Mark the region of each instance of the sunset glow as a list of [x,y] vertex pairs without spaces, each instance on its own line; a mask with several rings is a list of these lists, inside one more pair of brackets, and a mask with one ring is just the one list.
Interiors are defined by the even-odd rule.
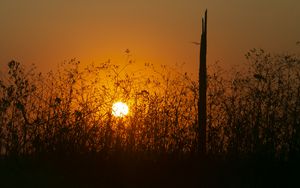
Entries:
[[155,187],[159,188],[176,187],[222,187],[226,186],[245,187],[300,187],[299,175],[296,171],[300,165],[300,0],[209,1],[199,0],[153,0],[149,1],[135,0],[126,1],[122,0],[74,0],[70,1],[52,0],[0,0],[0,175],[0,187],[39,187],[48,185],[52,187]]
[[127,115],[129,111],[129,109],[127,105],[125,103],[121,102],[117,102],[113,104],[112,109],[112,114],[116,117],[123,117]]

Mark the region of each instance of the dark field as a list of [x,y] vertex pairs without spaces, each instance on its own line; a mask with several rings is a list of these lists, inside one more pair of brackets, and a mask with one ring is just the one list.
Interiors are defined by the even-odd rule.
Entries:
[[235,160],[197,159],[173,159],[169,157],[153,160],[138,160],[119,155],[113,159],[105,160],[100,157],[95,156],[91,157],[79,157],[72,156],[61,159],[46,158],[42,159],[1,159],[0,174],[0,187],[295,187],[299,186],[299,162],[278,162],[260,159],[261,160]]

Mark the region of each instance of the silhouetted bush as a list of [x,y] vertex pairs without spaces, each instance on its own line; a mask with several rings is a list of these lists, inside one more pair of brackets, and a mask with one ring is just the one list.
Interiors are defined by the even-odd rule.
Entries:
[[[300,60],[296,56],[290,55],[272,55],[262,50],[253,49],[245,55],[249,64],[247,69],[232,73],[232,79],[224,80],[212,75],[210,83],[213,87],[208,90],[215,92],[211,96],[210,101],[208,105],[214,115],[208,115],[211,119],[210,124],[211,129],[208,134],[213,134],[209,141],[214,142],[209,144],[212,148],[211,153],[221,151],[231,155],[243,157],[255,155],[262,157],[287,159],[299,153],[299,128],[300,118],[299,114],[300,110],[299,96],[300,86]],[[217,150],[215,148],[224,148]]]
[[[144,72],[127,73],[126,68],[131,65],[133,61],[129,61],[123,66],[117,66],[109,61],[97,65],[93,64],[83,68],[79,61],[73,60],[63,63],[57,71],[39,75],[34,68],[26,70],[16,61],[8,62],[8,72],[4,79],[0,81],[0,147],[2,156],[40,156],[55,155],[59,156],[99,154],[106,158],[118,154],[147,158],[172,154],[179,156],[190,155],[197,151],[197,121],[198,83],[187,74],[164,66],[158,69],[147,63]],[[225,73],[222,69],[214,67],[209,70],[208,81],[207,106],[207,149],[209,154],[224,157],[242,157],[256,156],[283,160],[298,157],[300,152],[300,61],[298,57],[291,55],[272,55],[262,50],[251,50],[246,56],[248,62],[247,69],[236,72]],[[125,101],[130,107],[130,114],[123,118],[118,118],[111,115],[111,105],[118,100]]]

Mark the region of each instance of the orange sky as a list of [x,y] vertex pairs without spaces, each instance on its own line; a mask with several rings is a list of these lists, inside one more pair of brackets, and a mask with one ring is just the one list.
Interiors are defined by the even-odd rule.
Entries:
[[300,53],[300,46],[295,43],[300,40],[300,0],[232,0],[228,1],[196,0],[68,0],[0,0],[0,61],[1,69],[11,58],[26,64],[34,63],[43,70],[55,68],[58,63],[75,57],[86,64],[93,62],[102,62],[110,58],[113,62],[121,63],[125,60],[124,51],[129,48],[136,62],[142,64],[146,62],[171,65],[185,63],[184,69],[189,72],[197,73],[198,67],[198,47],[189,42],[193,41],[199,41],[201,30],[201,17],[204,13],[205,8],[208,8],[208,64],[220,60],[223,66],[228,67],[243,62],[245,53],[252,48],[263,48],[272,52],[291,52]]

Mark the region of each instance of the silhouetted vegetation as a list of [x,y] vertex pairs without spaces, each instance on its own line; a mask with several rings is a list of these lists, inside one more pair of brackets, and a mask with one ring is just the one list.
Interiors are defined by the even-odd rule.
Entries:
[[[251,159],[263,161],[261,169],[271,161],[278,163],[299,160],[300,150],[300,58],[294,55],[272,55],[262,50],[253,49],[246,54],[248,65],[242,70],[226,72],[216,66],[210,68],[208,72],[207,105],[207,164],[197,158],[198,104],[199,84],[187,74],[165,66],[158,68],[146,63],[144,72],[127,74],[125,69],[133,63],[129,60],[125,65],[120,67],[108,61],[104,63],[82,67],[79,61],[73,60],[63,63],[58,70],[47,74],[38,73],[35,68],[26,69],[16,61],[9,62],[7,74],[0,81],[0,145],[1,157],[7,159],[34,159],[38,160],[50,159],[56,161],[55,164],[63,169],[72,169],[73,167],[60,167],[68,164],[58,160],[83,161],[90,169],[85,170],[97,173],[92,164],[109,171],[110,167],[103,165],[108,163],[113,167],[130,161],[129,165],[139,164],[136,171],[141,173],[143,165],[150,169],[166,164],[172,164],[180,160],[184,165],[174,171],[182,175],[183,171],[197,172],[191,167],[209,169],[211,164],[213,170],[223,170],[230,167],[220,162],[235,160],[238,164],[230,168],[239,167],[239,161],[249,161],[244,165],[251,167]],[[123,118],[117,118],[111,115],[112,102],[123,100],[130,105],[130,114]],[[247,181],[231,186],[248,185],[262,185],[256,182],[252,184]],[[78,168],[85,168],[79,161]],[[208,170],[206,177],[213,172]],[[228,171],[218,172],[224,175]],[[228,174],[233,179],[236,175]],[[260,171],[256,169],[247,173]],[[196,178],[191,174],[190,178]]]
[[[258,155],[272,159],[287,160],[298,156],[299,152],[299,112],[300,108],[299,104],[300,78],[300,62],[298,57],[291,55],[272,55],[262,50],[253,50],[246,54],[249,65],[247,69],[233,73],[232,79],[226,81],[216,75],[210,76],[212,86],[209,90],[211,98],[208,107],[213,114],[210,115],[209,126],[214,128],[208,132],[212,135],[209,140],[218,140],[218,144],[209,143],[211,153],[219,152],[227,153],[231,156],[241,157],[245,157],[253,155]],[[218,112],[218,116],[214,114]]]

